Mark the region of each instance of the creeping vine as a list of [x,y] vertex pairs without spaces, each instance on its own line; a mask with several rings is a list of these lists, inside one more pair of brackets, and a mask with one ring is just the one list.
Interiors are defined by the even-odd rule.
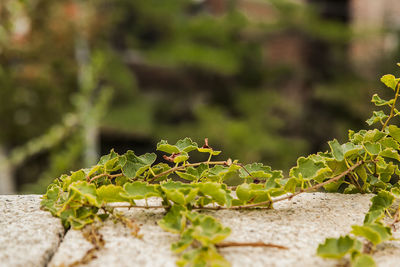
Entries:
[[[383,110],[375,111],[367,123],[371,125],[379,123],[383,128],[355,132],[350,130],[348,142],[341,144],[336,140],[328,142],[329,150],[297,159],[297,165],[291,168],[288,177],[284,178],[282,172],[260,163],[255,163],[244,165],[237,160],[211,161],[212,157],[219,155],[222,151],[215,151],[209,144],[207,139],[202,147],[188,138],[178,141],[175,145],[163,140],[157,144],[157,150],[165,153],[163,158],[166,162],[156,163],[157,157],[155,153],[136,155],[132,150],[120,155],[112,150],[108,155],[102,156],[96,166],[74,172],[56,179],[49,185],[41,203],[43,209],[50,211],[55,216],[60,217],[65,228],[81,229],[88,225],[106,220],[110,216],[131,228],[133,236],[140,238],[140,228],[131,220],[116,212],[115,208],[150,208],[165,209],[166,214],[158,223],[162,229],[179,235],[180,239],[171,246],[172,251],[179,254],[177,266],[231,266],[219,252],[220,248],[232,246],[258,246],[288,249],[281,245],[258,242],[254,243],[241,243],[223,242],[232,230],[222,225],[215,217],[196,212],[202,209],[218,210],[223,209],[259,209],[272,208],[274,203],[293,198],[300,194],[324,188],[327,192],[354,193],[373,193],[372,203],[362,225],[353,225],[350,234],[336,238],[328,238],[318,248],[317,253],[320,257],[339,259],[344,258],[353,266],[375,266],[373,254],[378,244],[393,239],[392,232],[400,218],[400,207],[395,205],[395,200],[400,198],[399,168],[400,160],[400,128],[390,123],[400,113],[396,107],[400,88],[400,79],[392,75],[384,75],[381,80],[386,86],[394,91],[394,97],[389,100],[382,100],[376,93],[372,98],[372,102],[379,107],[387,107],[391,110],[388,116]],[[208,160],[200,162],[190,162],[190,155],[195,151],[206,154]],[[158,205],[137,205],[135,200],[157,198],[161,201]],[[226,181],[233,177],[241,178],[241,183],[234,187],[227,186]],[[393,217],[391,223],[385,223],[387,216]],[[83,261],[90,259],[92,255],[87,255]],[[96,250],[103,247],[97,244]]]

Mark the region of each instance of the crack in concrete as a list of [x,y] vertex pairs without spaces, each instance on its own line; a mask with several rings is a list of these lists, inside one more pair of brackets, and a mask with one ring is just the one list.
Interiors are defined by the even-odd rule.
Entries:
[[64,239],[64,238],[69,230],[70,229],[64,229],[64,232],[58,234],[59,236],[58,242],[56,247],[48,254],[46,262],[44,263],[44,267],[48,267],[54,256],[58,251],[59,250],[62,243]]

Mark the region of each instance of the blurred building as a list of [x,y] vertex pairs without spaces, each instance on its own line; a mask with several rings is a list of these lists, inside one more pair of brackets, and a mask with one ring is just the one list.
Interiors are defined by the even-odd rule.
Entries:
[[[383,55],[391,54],[399,45],[398,34],[400,27],[400,1],[396,0],[292,0],[292,2],[300,4],[312,4],[320,15],[324,18],[349,24],[354,31],[355,35],[348,49],[348,53],[349,59],[353,62],[355,69],[360,70],[362,74],[370,74],[375,64]],[[290,34],[280,36],[268,41],[266,52],[269,59],[280,63],[285,62],[289,62],[296,66],[304,64],[304,44],[299,38]],[[246,15],[253,20],[269,21],[273,20],[276,13],[273,6],[268,1],[256,0],[238,0],[237,3]],[[229,1],[225,0],[205,0],[211,12],[215,14],[221,14],[229,8]]]
[[400,1],[396,0],[353,0],[348,1],[351,17],[351,24],[356,33],[356,37],[352,43],[349,54],[353,62],[358,69],[365,71],[364,73],[367,74],[373,71],[374,62],[375,62],[384,55],[389,54],[398,48],[399,44],[400,16],[399,18],[400,6]]

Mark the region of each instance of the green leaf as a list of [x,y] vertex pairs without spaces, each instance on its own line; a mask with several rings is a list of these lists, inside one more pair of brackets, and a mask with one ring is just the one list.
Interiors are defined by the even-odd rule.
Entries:
[[52,199],[42,199],[41,203],[40,201],[41,208],[45,209],[43,210],[48,210],[53,216],[57,216],[57,214],[56,201]]
[[380,141],[378,140],[382,140],[387,134],[377,129],[373,129],[375,130],[370,130],[366,132],[365,133],[363,139],[364,142],[370,142],[374,143]]
[[317,251],[317,255],[324,258],[340,259],[341,258],[347,254],[352,252],[353,251],[361,250],[362,246],[361,242],[348,236],[344,236],[346,237],[341,237],[337,239],[335,238],[328,238],[326,239],[324,244],[320,244],[318,247]]
[[94,184],[89,184],[85,181],[79,181],[73,183],[69,185],[69,190],[73,191],[85,198],[89,203],[90,204],[94,206],[98,207],[102,206],[97,195],[97,193],[96,188]]
[[245,183],[238,186],[237,186],[236,190],[236,194],[239,199],[245,202],[246,202],[251,199],[251,195],[250,190],[251,192],[250,184]]
[[344,182],[344,178],[339,179],[338,181],[329,183],[325,185],[324,184],[324,188],[327,192],[336,193],[338,192],[340,187]]
[[192,244],[194,240],[193,235],[193,228],[189,228],[191,229],[186,229],[182,234],[179,241],[171,245],[171,250],[176,253],[178,253],[182,252]]
[[70,176],[71,180],[71,182],[81,181],[85,181],[86,180],[86,176],[84,171],[82,170],[78,170],[80,171],[72,172]]
[[366,213],[363,223],[365,224],[369,224],[374,223],[381,220],[384,216],[384,210],[373,210]]
[[116,157],[106,162],[104,165],[105,170],[110,173],[111,172],[117,171],[121,169],[121,165],[120,162],[119,157]]
[[380,224],[376,223],[371,223],[373,224],[364,224],[363,226],[353,225],[352,228],[352,233],[357,236],[361,236],[365,238],[371,242],[375,245],[377,245],[384,241],[389,240],[392,236],[390,227],[386,227]]
[[388,209],[393,203],[395,198],[394,197],[392,194],[386,191],[380,191],[378,194],[371,199],[372,204],[369,210],[370,211],[378,210],[383,211],[386,209]]
[[185,195],[181,192],[178,190],[169,190],[167,191],[166,192],[167,198],[175,203],[179,204],[183,206],[186,204],[185,197]]
[[87,176],[90,177],[94,176],[95,175],[104,173],[105,169],[104,171],[104,166],[102,165],[97,165],[93,167],[92,168],[88,173]]
[[362,254],[361,254],[357,256],[351,261],[352,265],[350,266],[355,267],[376,267],[375,261],[373,259],[370,255]]
[[372,97],[372,98],[371,102],[375,104],[377,106],[392,105],[394,103],[394,99],[392,99],[388,101],[382,99],[376,94],[375,93]]
[[[149,168],[149,172],[148,170],[150,177],[149,175],[149,179],[150,179],[155,176],[152,174],[158,175],[167,171],[171,169],[171,168],[168,164],[164,163],[160,163],[151,167],[152,173]],[[169,173],[162,176],[161,176],[154,181],[161,181],[166,180],[171,173]]]
[[294,193],[296,189],[300,184],[299,180],[296,178],[290,178],[289,180],[288,178],[284,185],[284,190],[291,193]]
[[208,167],[206,164],[202,163],[197,168],[191,167],[186,168],[186,172],[176,172],[177,175],[186,180],[193,181],[198,181],[202,178],[205,177],[208,171]]
[[157,150],[165,152],[171,154],[176,153],[174,154],[185,152],[187,153],[194,150],[198,149],[198,145],[189,138],[185,138],[185,139],[177,141],[178,142],[174,145],[170,145],[166,140],[161,140],[157,145]]
[[385,148],[387,149],[385,149],[379,153],[379,156],[389,158],[394,159],[398,161],[400,161],[400,156],[397,150],[395,149]]
[[160,184],[164,190],[176,190],[183,189],[192,188],[197,185],[193,184],[189,184],[176,181],[167,181]]
[[237,196],[238,198],[246,203],[250,201],[252,203],[257,203],[267,201],[271,199],[270,196],[269,190],[265,188],[263,184],[255,184],[251,183],[253,184],[242,184],[238,186],[236,190]]
[[222,152],[220,151],[215,151],[211,148],[198,148],[197,150],[202,153],[208,153],[214,156],[218,155]]
[[367,120],[367,124],[371,126],[373,124],[378,123],[376,122],[381,122],[383,125],[384,121],[390,116],[386,115],[383,111],[373,111],[373,113],[372,117]]
[[125,176],[129,178],[134,178],[140,175],[144,172],[149,169],[151,165],[155,162],[156,158],[156,154],[152,153],[147,153],[143,155],[139,156],[136,156],[133,151],[129,150],[124,156],[121,156],[121,161],[125,161],[126,158],[126,163],[122,166],[122,171]]
[[381,151],[381,145],[379,143],[375,143],[367,142],[365,144],[364,142],[364,147],[367,153],[369,153],[371,155],[378,155]]
[[398,142],[391,137],[386,137],[381,140],[380,139],[381,146],[382,144],[383,149],[389,148],[390,149],[399,150],[400,146]]
[[360,144],[363,140],[364,142],[364,137],[367,131],[365,130],[361,130],[358,132],[354,132],[353,130],[349,130],[348,136],[349,140],[350,141],[355,144]]
[[78,170],[80,171],[73,172],[72,171],[70,176],[63,176],[64,182],[63,186],[63,190],[65,190],[66,191],[71,183],[79,181],[86,181],[86,176],[84,171],[82,170]]
[[395,187],[391,189],[391,193],[397,198],[400,198],[400,189]]
[[193,231],[192,236],[197,240],[204,246],[209,246],[207,245],[218,243],[224,240],[228,236],[229,236],[231,232],[230,228],[224,226],[213,217],[208,215],[198,214],[192,221],[191,219]]
[[240,168],[239,171],[239,176],[244,179],[256,179],[265,180],[272,177],[277,178],[282,178],[283,176],[281,171],[272,171],[271,167],[269,166],[265,166],[261,163],[252,163],[254,164],[249,164],[244,166],[244,168]]
[[189,157],[188,153],[184,152],[179,152],[181,153],[176,154],[173,159],[174,164],[175,163],[179,163],[187,161],[189,158]]
[[110,184],[108,185],[104,185],[97,189],[97,194],[99,198],[103,203],[118,202],[125,202],[127,199],[121,195],[125,193],[124,189],[120,186],[112,185],[114,184]]
[[334,141],[329,141],[328,143],[331,149],[332,154],[334,158],[338,161],[340,161],[344,160],[344,152],[342,147],[336,139],[332,140]]
[[212,168],[209,169],[208,176],[208,180],[222,182],[236,175],[238,170],[240,169],[240,166],[236,165],[237,164],[233,164],[229,166],[227,166],[217,165]]
[[384,182],[380,180],[380,179],[373,175],[368,175],[369,183],[368,185],[370,190],[373,192],[377,192],[376,191],[381,189],[382,190],[386,190],[387,186],[387,183]]
[[125,183],[129,182],[129,179],[125,176],[119,176],[117,177],[116,177],[114,181],[115,181],[115,184],[119,186],[123,186]]
[[170,154],[177,153],[181,152],[180,151],[176,146],[168,144],[169,143],[165,140],[161,140],[157,145],[157,149],[158,151],[162,151]]
[[380,180],[386,183],[389,183],[393,175],[397,170],[398,172],[398,167],[397,163],[396,165],[391,162],[388,163],[381,158],[379,159],[378,157],[379,161],[376,164],[376,174],[378,174]]
[[388,74],[386,75],[385,75],[381,78],[381,82],[385,84],[388,87],[394,90],[396,90],[397,82],[398,84],[399,79],[396,79],[394,75]]
[[158,185],[151,185],[144,182],[136,181],[137,182],[127,183],[124,186],[125,193],[120,193],[122,197],[130,199],[143,199],[151,197],[159,197],[160,195],[159,191],[156,189],[160,186]]
[[391,125],[388,127],[390,135],[398,142],[400,142],[400,128],[394,125]]
[[[64,227],[64,228],[68,229],[71,224],[71,219],[73,220],[75,216],[74,211],[75,210],[69,209],[63,211],[57,216],[59,216],[61,220]],[[72,226],[76,229],[79,229],[83,227],[85,225],[83,224],[80,226]]]
[[180,182],[177,182],[169,181],[161,184],[161,188],[166,195],[168,199],[180,205],[184,206],[192,202],[198,194],[199,188],[191,184],[184,184]]
[[182,257],[176,262],[177,266],[184,267],[190,266],[195,267],[229,267],[231,266],[229,262],[219,254],[215,247],[208,246],[192,250],[182,255]]
[[57,200],[62,192],[61,188],[58,186],[54,184],[50,184],[47,189],[47,191],[45,195],[42,197],[45,199]]
[[184,207],[176,205],[173,205],[167,214],[159,221],[158,220],[158,224],[163,230],[174,233],[180,233],[184,230],[186,223],[186,219],[185,212],[187,211]]
[[300,180],[314,180],[321,181],[332,173],[331,169],[327,166],[325,162],[313,160],[310,156],[308,158],[300,157],[297,161],[297,166],[292,168],[291,169],[289,174],[291,178],[292,177],[298,178]]
[[109,154],[102,156],[97,164],[98,165],[103,165],[110,160],[120,157],[119,156],[114,150],[115,149],[112,149]]
[[346,142],[348,143],[344,143],[342,146],[345,158],[348,158],[352,156],[352,155],[356,155],[361,151],[363,147],[360,145],[356,145],[350,142]]
[[226,185],[220,184],[221,183],[209,182],[205,182],[203,183],[199,183],[198,186],[200,190],[201,193],[212,198],[212,200],[216,202],[220,205],[227,205],[228,207],[231,205],[231,201],[232,197],[230,195],[230,191],[226,189]]
[[360,192],[360,191],[355,185],[351,184],[347,186],[343,192],[345,194],[355,194]]

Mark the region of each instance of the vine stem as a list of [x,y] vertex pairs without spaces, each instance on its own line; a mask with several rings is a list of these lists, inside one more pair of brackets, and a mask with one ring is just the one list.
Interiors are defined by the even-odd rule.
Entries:
[[[226,207],[222,206],[210,207],[192,207],[193,209],[214,210],[235,210],[239,209],[258,208],[262,208],[269,209],[268,205],[267,207],[261,207],[263,206],[289,199],[291,199],[296,196],[303,193],[312,191],[320,188],[328,184],[336,181],[350,173],[363,164],[367,163],[376,162],[375,160],[366,161],[362,160],[357,162],[345,171],[338,175],[324,182],[315,185],[306,189],[302,189],[299,191],[289,195],[287,195],[270,200],[262,202],[251,204],[238,206]],[[170,206],[159,205],[157,206],[144,206],[122,205],[114,205],[109,207],[118,208],[147,208],[145,209],[152,208],[156,209],[159,208],[169,208]]]
[[394,101],[391,107],[391,111],[389,116],[385,122],[382,128],[382,131],[384,131],[387,125],[391,118],[392,119],[394,116],[394,111],[396,102],[399,94],[400,88],[400,82],[398,82],[397,85],[396,92],[395,96]]
[[[153,177],[148,181],[150,183],[154,181],[158,178],[173,172],[189,167],[193,167],[198,166],[202,164],[213,165],[229,165],[231,164],[227,161],[211,161],[207,160],[209,161],[200,162],[196,163],[186,164],[180,166],[176,166]],[[89,183],[93,182],[95,180],[106,176],[112,179],[121,176],[123,176],[123,173],[116,174],[112,175],[107,173],[103,173],[93,177],[92,178],[88,177],[86,178]],[[230,163],[240,167],[246,171],[249,175],[250,176],[254,178],[251,174],[243,165],[244,164],[234,163]],[[154,174],[154,173],[150,167],[151,172]]]
[[303,189],[299,191],[292,194],[276,198],[268,201],[252,204],[240,206],[246,208],[250,207],[254,207],[266,205],[274,203],[288,199],[290,199],[300,194],[305,192],[309,192],[320,188],[328,184],[336,181],[355,170],[358,167],[365,163],[371,162],[369,161],[365,161],[361,160],[356,163],[345,171],[338,175],[324,182],[315,185],[306,189]]
[[91,178],[87,177],[88,182],[90,183],[97,179],[101,178],[106,176],[112,179],[118,177],[123,176],[123,174],[121,173],[112,175],[110,174],[105,173],[98,175]]
[[255,247],[269,247],[274,248],[283,249],[287,250],[289,248],[285,246],[268,243],[258,242],[221,242],[223,243],[218,243],[214,245],[218,248],[235,247],[242,247],[246,246]]
[[168,174],[179,170],[184,169],[188,167],[193,167],[198,166],[202,164],[213,165],[227,165],[227,161],[204,161],[206,162],[202,162],[187,164],[183,165],[174,167],[155,176],[151,178],[148,182],[150,183],[157,179],[158,178]]
[[[113,208],[126,208],[131,209],[129,208],[149,209],[166,209],[171,207],[172,206],[162,205],[154,205],[150,206],[146,205],[106,205],[106,207]],[[248,207],[242,206],[234,206],[230,207],[220,206],[195,206],[191,208],[194,210],[228,210],[241,209],[245,209]],[[259,209],[271,209],[268,207],[256,207]]]
[[[215,165],[228,165],[227,161],[213,161],[215,162],[209,161],[204,161],[206,162],[201,162],[189,164],[182,165],[180,166],[176,166],[153,177],[149,180],[150,183],[154,181],[156,179],[170,173],[189,167],[193,167],[198,166],[202,164]],[[95,180],[106,176],[110,178],[115,178],[121,176],[123,176],[123,173],[120,173],[112,175],[107,173],[103,173],[98,175],[91,178],[87,177],[88,182],[92,182]]]

